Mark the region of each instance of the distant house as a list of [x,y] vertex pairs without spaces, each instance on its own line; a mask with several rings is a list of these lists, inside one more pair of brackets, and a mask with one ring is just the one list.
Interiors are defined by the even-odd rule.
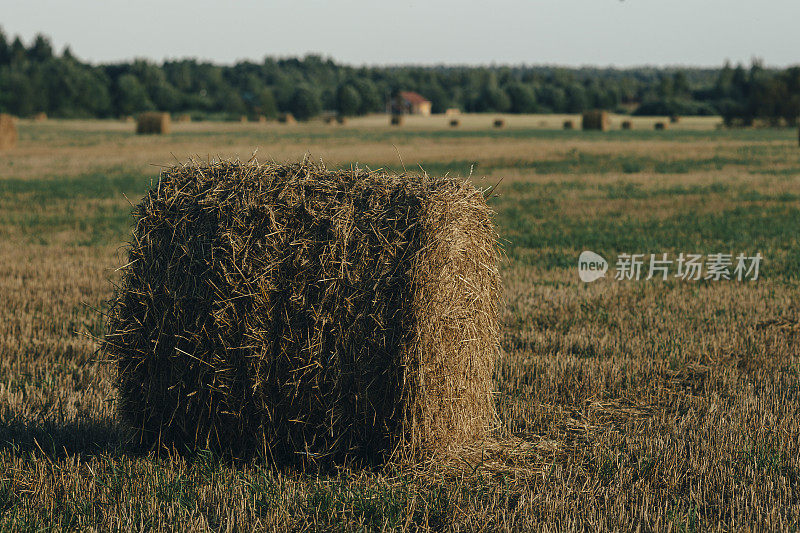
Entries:
[[392,102],[392,113],[397,114],[413,114],[427,116],[431,115],[431,102],[418,93],[411,91],[400,91]]

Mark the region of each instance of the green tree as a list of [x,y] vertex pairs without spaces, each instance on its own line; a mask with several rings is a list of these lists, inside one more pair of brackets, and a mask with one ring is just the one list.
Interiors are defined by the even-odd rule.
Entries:
[[537,111],[536,96],[532,88],[528,85],[519,82],[515,82],[508,85],[506,89],[511,102],[510,109],[511,113],[534,113]]
[[11,49],[7,41],[5,34],[0,27],[0,66],[9,64],[11,60]]
[[318,94],[307,86],[300,86],[293,93],[289,103],[289,111],[299,120],[307,120],[317,115],[321,112],[321,102]]
[[358,114],[361,104],[361,99],[357,90],[352,86],[348,84],[344,84],[339,86],[336,93],[336,108],[339,114],[343,116],[353,116]]
[[277,116],[278,110],[275,98],[272,92],[269,88],[265,87],[259,91],[257,98],[257,106],[255,110],[256,114],[260,114],[270,118]]
[[49,40],[41,34],[37,34],[33,44],[28,52],[28,56],[32,61],[40,63],[52,58],[53,56],[52,46]]
[[151,110],[155,107],[148,94],[145,88],[135,75],[129,74],[124,74],[117,80],[116,89],[116,108],[117,112],[123,115],[130,115],[142,111]]

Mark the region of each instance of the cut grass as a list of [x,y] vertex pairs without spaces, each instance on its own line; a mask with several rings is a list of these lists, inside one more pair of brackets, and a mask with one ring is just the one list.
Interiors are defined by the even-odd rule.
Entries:
[[[800,528],[800,284],[799,212],[800,184],[795,133],[786,130],[627,132],[591,135],[518,129],[475,131],[376,131],[353,123],[332,133],[322,125],[265,137],[299,151],[287,138],[314,138],[337,148],[340,161],[356,161],[366,149],[371,166],[399,167],[394,147],[376,149],[372,139],[395,140],[410,172],[418,159],[430,174],[468,175],[474,159],[473,177],[487,175],[486,187],[507,175],[491,200],[508,257],[504,266],[505,303],[502,358],[495,374],[501,437],[520,439],[515,453],[504,455],[487,446],[463,464],[422,465],[418,471],[343,471],[330,475],[274,470],[264,463],[232,464],[203,452],[191,457],[137,455],[121,445],[110,377],[95,357],[96,344],[82,333],[99,335],[104,318],[96,312],[110,296],[114,270],[124,260],[117,249],[129,234],[129,205],[122,192],[135,203],[158,170],[141,170],[155,146],[142,141],[109,170],[86,169],[76,164],[95,149],[110,152],[130,139],[121,134],[104,139],[91,131],[114,128],[103,123],[21,126],[22,154],[12,153],[1,168],[32,161],[19,178],[0,180],[0,530],[72,529],[251,530],[632,530],[715,530]],[[584,247],[613,259],[617,253],[761,252],[765,259],[760,282],[579,282],[575,262]],[[231,126],[207,125],[160,140],[166,150],[207,137],[207,143],[226,138]],[[51,143],[76,143],[56,156],[26,154],[47,154]],[[242,143],[261,143],[254,128],[235,137]]]

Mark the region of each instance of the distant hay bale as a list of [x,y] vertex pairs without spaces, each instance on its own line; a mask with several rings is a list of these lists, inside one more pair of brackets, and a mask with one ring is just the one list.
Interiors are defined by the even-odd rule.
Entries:
[[574,124],[572,120],[565,120],[562,125],[564,130],[570,130],[574,129]]
[[242,123],[247,123],[248,121],[248,117],[245,115],[241,115],[239,118],[239,122]]
[[445,112],[445,116],[449,117],[454,116],[459,116],[461,112],[459,108],[447,108]]
[[189,123],[192,121],[191,116],[190,114],[186,113],[182,114],[180,114],[176,117],[176,121],[179,123]]
[[16,119],[10,115],[0,113],[0,150],[8,150],[16,147],[18,139],[16,124]]
[[654,125],[654,129],[657,130],[666,130],[667,128],[667,124],[664,122],[656,122]]
[[278,120],[279,123],[288,124],[296,124],[297,122],[293,114],[289,113],[283,113],[279,115]]
[[623,130],[631,130],[633,129],[633,125],[632,121],[628,120],[626,120],[622,122],[621,126]]
[[47,114],[43,112],[38,112],[40,113],[36,113],[33,117],[34,122],[43,122],[47,120],[48,119]]
[[503,128],[505,125],[505,121],[502,119],[499,118],[494,120],[493,125],[496,128]]
[[679,123],[680,119],[681,118],[677,115],[671,115],[669,121],[670,119],[670,123],[677,124],[675,123]]
[[451,121],[450,119],[449,125],[452,127],[457,127],[460,125],[460,121],[457,119],[452,119]]
[[404,121],[405,120],[403,115],[399,114],[392,114],[390,121],[390,124],[393,125],[398,126],[403,125]]
[[609,117],[608,112],[600,110],[593,110],[582,113],[582,130],[592,130],[607,131],[609,127]]
[[139,134],[169,134],[171,127],[171,121],[169,113],[155,112],[145,112],[138,115],[136,133]]
[[263,115],[259,115],[257,120],[259,124],[264,124],[268,122],[267,117]]
[[481,192],[468,183],[453,178],[405,177],[360,170],[331,170],[306,162],[291,165],[224,163],[194,163],[165,170],[134,211],[135,224],[122,279],[111,305],[103,349],[116,368],[120,415],[136,444],[150,448],[207,449],[239,459],[261,454],[278,463],[321,465],[352,462],[374,464],[387,460],[417,458],[437,450],[482,439],[496,419],[492,394],[492,371],[498,353],[500,285],[496,239],[491,212]]

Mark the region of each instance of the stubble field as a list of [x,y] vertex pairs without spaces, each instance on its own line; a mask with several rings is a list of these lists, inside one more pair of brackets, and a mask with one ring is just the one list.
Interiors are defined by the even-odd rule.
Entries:
[[[460,128],[450,128],[445,117],[414,118],[400,128],[389,128],[385,116],[351,120],[345,126],[205,123],[176,124],[170,136],[134,136],[132,124],[110,121],[19,122],[20,145],[0,158],[0,529],[169,530],[597,530],[798,530],[800,521],[800,157],[795,130],[717,130],[716,119],[686,119],[664,132],[652,131],[652,119],[636,119],[633,131],[619,131],[619,116],[608,133],[559,130],[563,117],[509,117],[503,130],[490,127],[494,116],[462,116]],[[330,166],[354,166],[470,177],[478,187],[498,186],[491,200],[505,253],[502,355],[496,370],[496,401],[501,421],[493,440],[462,454],[411,470],[351,471],[323,474],[275,470],[265,463],[231,464],[205,453],[192,457],[141,455],[125,447],[115,417],[111,369],[98,358],[95,338],[103,333],[102,309],[111,295],[116,268],[124,264],[131,209],[162,168],[194,157],[252,158],[296,161],[306,153]],[[680,253],[763,255],[759,280],[613,280],[614,262],[619,254],[668,254],[673,259]],[[582,250],[596,251],[611,262],[608,277],[586,285],[578,277],[577,259]]]

